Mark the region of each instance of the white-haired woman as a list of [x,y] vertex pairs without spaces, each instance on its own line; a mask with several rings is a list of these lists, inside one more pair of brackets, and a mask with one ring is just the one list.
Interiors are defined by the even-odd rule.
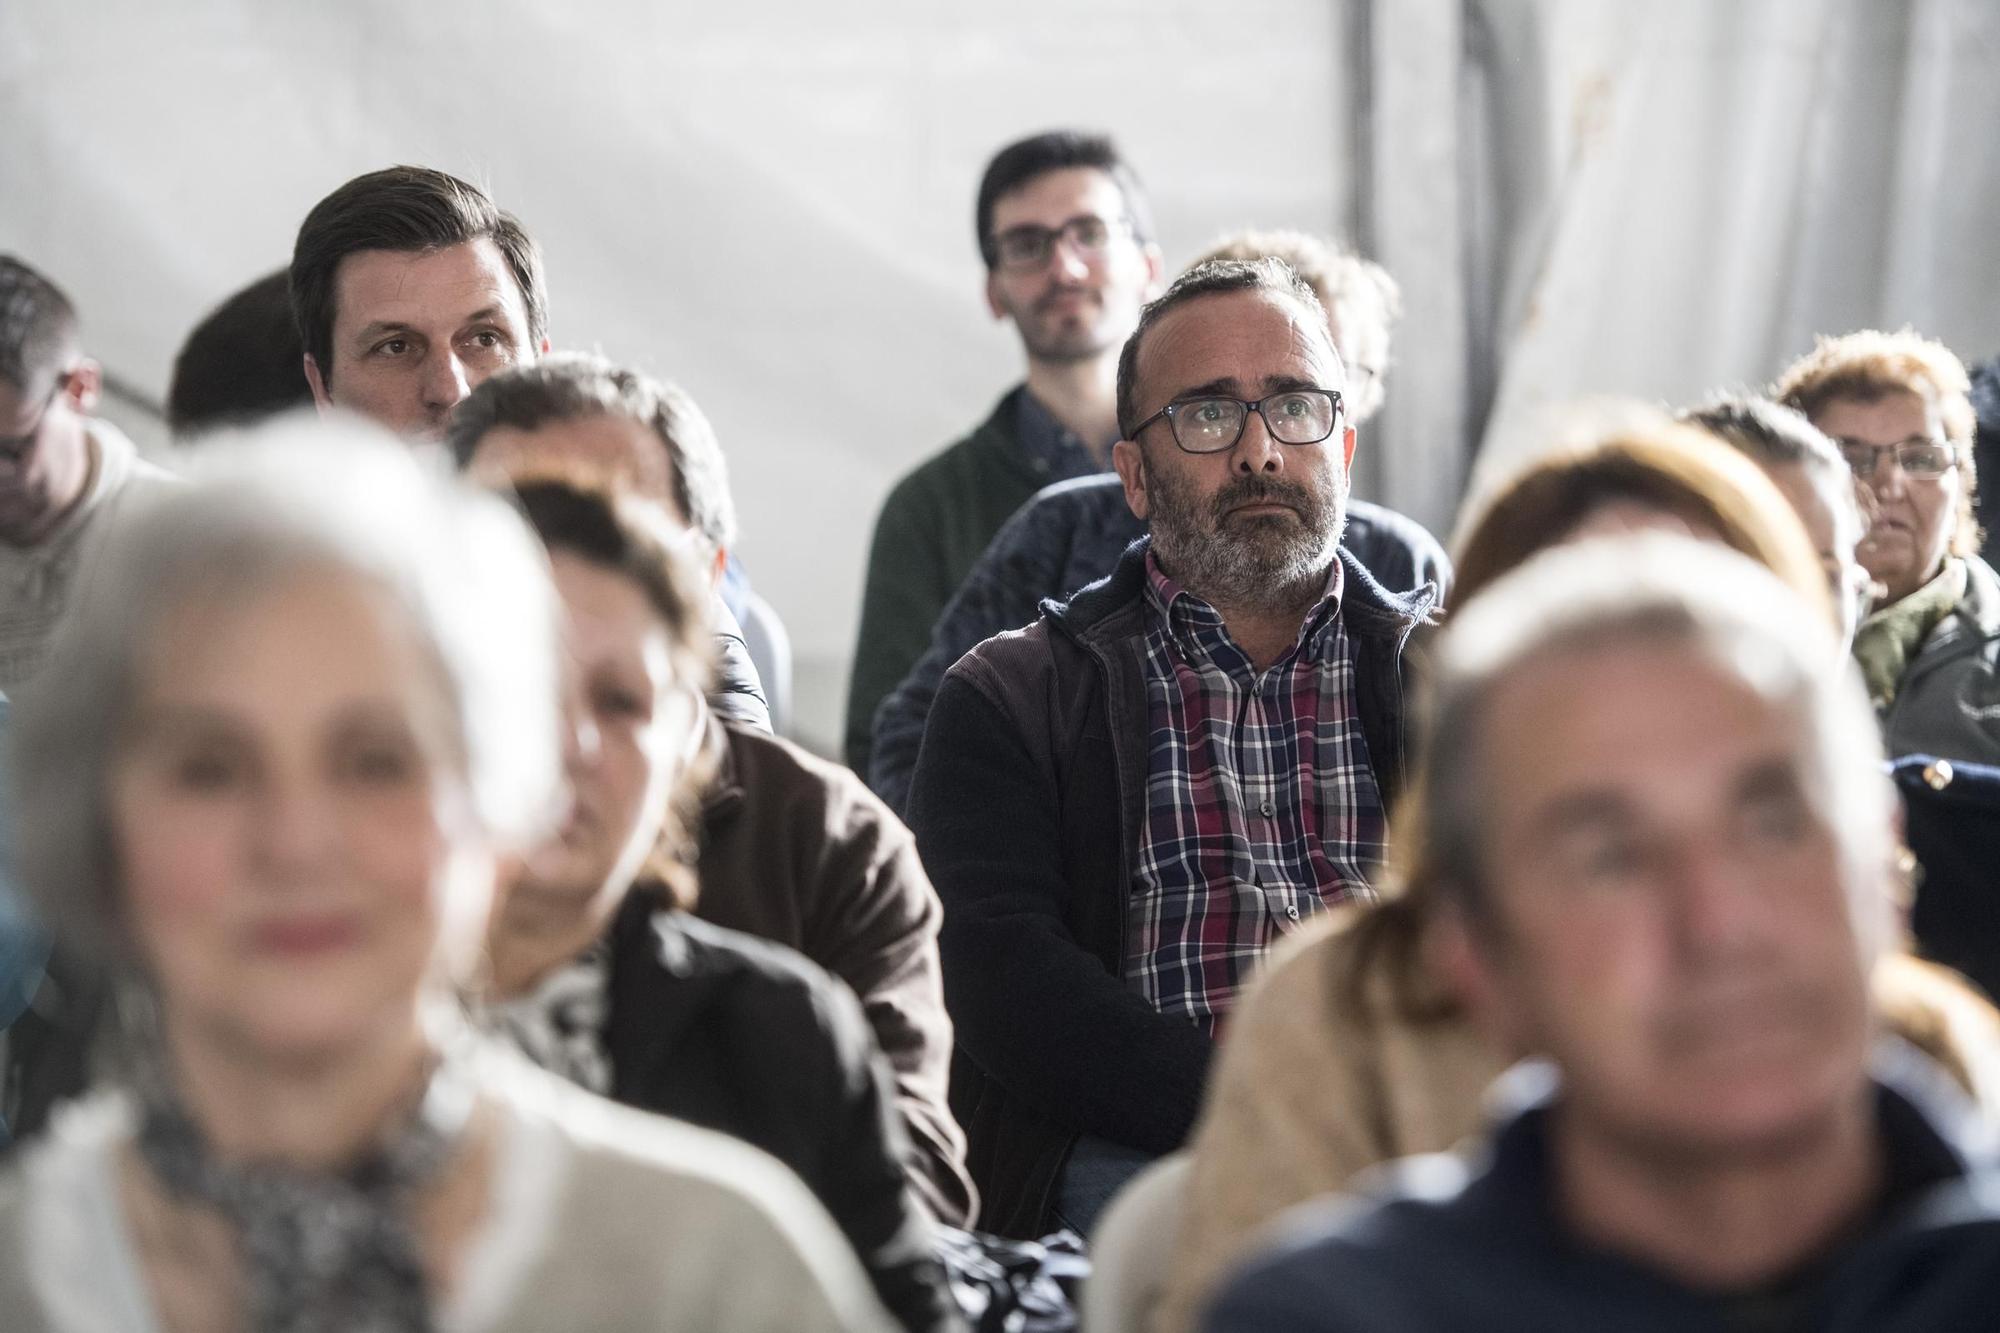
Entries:
[[477,959],[500,865],[561,811],[557,609],[537,543],[500,503],[426,471],[407,451],[365,431],[295,422],[208,460],[201,474],[111,532],[50,669],[14,712],[18,840],[23,881],[65,945],[94,955],[120,995],[120,1043],[110,1087],[69,1108],[0,1184],[0,1324],[11,1330],[842,1329],[886,1326],[857,1264],[816,1203],[782,1168],[737,1143],[611,1106],[479,1047],[458,1020],[455,994]]

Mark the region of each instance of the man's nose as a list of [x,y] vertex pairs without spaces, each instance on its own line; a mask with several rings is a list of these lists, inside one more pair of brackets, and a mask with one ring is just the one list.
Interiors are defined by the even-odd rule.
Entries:
[[430,360],[426,367],[424,393],[426,405],[435,408],[450,409],[468,396],[471,386],[463,363],[454,351],[447,350]]
[[1757,938],[1761,904],[1765,899],[1756,883],[1746,876],[1725,848],[1706,846],[1684,850],[1674,869],[1674,919],[1682,946],[1691,956],[1702,957],[1726,954]]
[[1069,281],[1078,281],[1088,276],[1090,271],[1089,258],[1078,243],[1065,233],[1057,236],[1051,241],[1051,269],[1056,276]]
[[1283,446],[1271,436],[1261,412],[1253,409],[1248,411],[1241,434],[1232,452],[1233,471],[1246,475],[1256,473],[1279,473],[1284,469]]
[[564,761],[566,771],[573,775],[584,772],[595,766],[602,753],[602,736],[590,709],[579,701],[568,704],[565,710]]

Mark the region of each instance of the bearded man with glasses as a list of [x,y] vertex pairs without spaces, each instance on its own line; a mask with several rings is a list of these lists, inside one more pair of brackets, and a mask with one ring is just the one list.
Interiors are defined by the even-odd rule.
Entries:
[[885,500],[874,528],[846,715],[843,757],[860,774],[868,771],[876,709],[923,655],[938,617],[1001,525],[1036,492],[1048,484],[1104,472],[1118,432],[1114,406],[1116,352],[1136,323],[1141,305],[1158,291],[1163,269],[1144,191],[1109,137],[1056,130],[1016,142],[998,152],[984,171],[975,209],[976,238],[986,268],[985,299],[992,316],[1013,323],[1027,357],[1026,380],[1007,393],[983,423],[900,479]]
[[1313,291],[1281,261],[1197,265],[1145,310],[1118,363],[1116,468],[1132,510],[1151,526],[1110,577],[1047,609],[1035,626],[982,643],[947,675],[931,711],[908,817],[944,907],[944,978],[961,1055],[952,1086],[991,1229],[1025,1235],[1055,1223],[1088,1232],[1105,1200],[1146,1162],[1181,1145],[1195,1117],[1213,1042],[1243,981],[1272,945],[1331,903],[1370,896],[1403,763],[1403,653],[1410,631],[1430,613],[1436,587],[1388,593],[1341,544],[1355,434],[1344,413],[1346,374]]
[[1871,523],[1856,555],[1884,591],[1855,635],[1854,653],[1881,721],[1891,756],[1926,755],[1961,762],[2000,764],[2000,576],[1980,557],[1973,441],[1976,425],[1968,375],[1959,359],[1943,345],[1906,329],[1892,333],[1870,330],[1825,339],[1783,373],[1773,395],[1799,410],[1835,441],[1853,472]]

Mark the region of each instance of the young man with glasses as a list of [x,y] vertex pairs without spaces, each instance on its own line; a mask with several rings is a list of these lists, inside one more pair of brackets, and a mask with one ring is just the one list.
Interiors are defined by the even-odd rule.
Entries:
[[1029,1235],[1054,1222],[1088,1232],[1105,1200],[1149,1159],[1180,1146],[1195,1118],[1213,1040],[1241,983],[1271,945],[1329,904],[1370,893],[1403,763],[1403,648],[1430,610],[1434,589],[1388,593],[1340,543],[1355,434],[1344,414],[1345,373],[1316,296],[1286,265],[1272,261],[1201,264],[1146,309],[1118,364],[1116,467],[1132,509],[1151,526],[1111,575],[1020,633],[986,641],[948,673],[930,715],[908,816],[944,908],[945,987],[962,1054],[953,1087],[992,1230]]
[[1056,130],[1005,147],[987,166],[976,201],[976,236],[987,270],[986,299],[993,316],[1013,321],[1027,355],[1026,381],[1009,392],[982,425],[899,480],[883,505],[873,536],[846,718],[844,755],[851,768],[867,772],[875,710],[925,651],[936,618],[1002,523],[1040,488],[1053,482],[1104,471],[1117,429],[1114,400],[1117,351],[1161,280],[1162,264],[1140,182],[1108,137]]
[[86,533],[120,502],[129,486],[164,478],[166,473],[140,459],[134,445],[112,425],[90,417],[100,391],[100,367],[80,352],[74,306],[51,281],[15,257],[0,255],[0,691],[11,692],[41,669],[86,547]]
[[1801,411],[1836,443],[1853,471],[1871,520],[1857,557],[1885,591],[1856,633],[1854,652],[1884,727],[1891,758],[1917,754],[1988,764],[2000,763],[2000,577],[1979,555],[1979,530],[1974,514],[1976,479],[1972,444],[1976,426],[1968,376],[1959,359],[1944,346],[1907,329],[1892,333],[1871,330],[1825,339],[1782,374],[1773,395]]

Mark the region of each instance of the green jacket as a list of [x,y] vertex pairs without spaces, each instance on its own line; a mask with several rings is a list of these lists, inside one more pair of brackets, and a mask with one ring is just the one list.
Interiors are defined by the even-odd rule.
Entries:
[[1052,478],[1036,471],[1019,448],[1016,425],[1023,386],[1014,387],[975,431],[918,466],[891,490],[875,523],[846,712],[844,757],[850,768],[867,773],[874,715],[881,701],[903,680],[926,650],[937,618],[1003,523]]

